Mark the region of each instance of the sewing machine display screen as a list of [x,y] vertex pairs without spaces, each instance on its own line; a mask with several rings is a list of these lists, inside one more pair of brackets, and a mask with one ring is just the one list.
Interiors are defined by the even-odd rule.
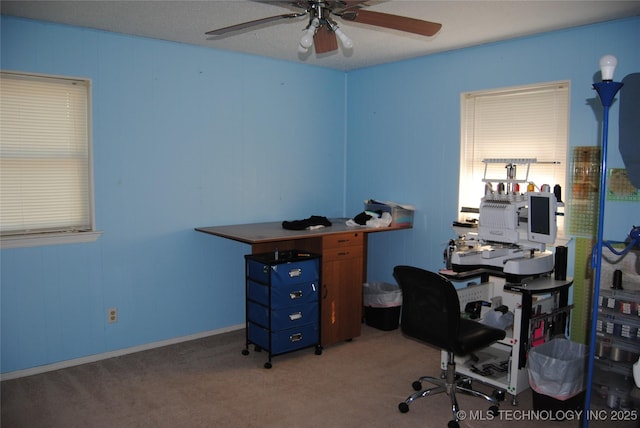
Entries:
[[528,192],[528,208],[529,212],[528,225],[528,240],[536,243],[553,244],[556,238],[557,228],[555,215],[556,207],[555,195],[553,193],[541,192]]

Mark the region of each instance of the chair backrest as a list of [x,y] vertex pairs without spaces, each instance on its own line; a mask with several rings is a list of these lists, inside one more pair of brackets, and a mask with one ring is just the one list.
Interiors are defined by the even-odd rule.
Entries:
[[456,290],[452,283],[442,275],[411,266],[395,266],[394,275],[402,291],[403,299],[401,322],[401,329],[406,335],[449,351],[454,351],[454,344],[459,335],[460,329],[460,304]]

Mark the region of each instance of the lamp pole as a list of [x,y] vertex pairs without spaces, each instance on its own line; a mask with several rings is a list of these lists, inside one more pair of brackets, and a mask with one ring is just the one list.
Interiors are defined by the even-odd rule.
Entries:
[[617,93],[624,84],[613,81],[613,72],[617,63],[616,58],[610,55],[604,55],[600,61],[603,82],[593,83],[593,88],[597,91],[604,109],[603,114],[602,144],[599,197],[599,208],[597,238],[592,254],[591,266],[594,270],[594,283],[592,317],[589,345],[589,351],[585,403],[583,417],[583,427],[587,428],[589,424],[588,412],[590,408],[595,353],[597,321],[597,316],[599,308],[599,296],[601,277],[604,214],[606,194],[606,170],[608,135],[608,125],[609,109]]

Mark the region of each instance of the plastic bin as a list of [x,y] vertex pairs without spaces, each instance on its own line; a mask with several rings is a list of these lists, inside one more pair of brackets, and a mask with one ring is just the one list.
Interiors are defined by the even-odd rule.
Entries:
[[363,300],[365,324],[384,331],[390,331],[398,328],[402,301],[402,293],[399,286],[383,282],[375,282],[373,283],[365,283],[363,286]]
[[403,206],[393,203],[380,202],[373,200],[366,200],[364,203],[364,211],[379,211],[391,213],[392,219],[390,226],[412,226],[413,224],[414,211]]
[[585,387],[584,378],[587,357],[587,349],[585,345],[573,342],[563,338],[557,338],[533,348],[529,351],[527,363],[530,386],[533,392],[533,404],[534,410],[577,410],[582,407]]

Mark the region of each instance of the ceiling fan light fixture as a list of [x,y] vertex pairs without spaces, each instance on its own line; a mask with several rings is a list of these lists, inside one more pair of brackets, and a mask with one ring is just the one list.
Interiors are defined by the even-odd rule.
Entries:
[[331,30],[335,33],[340,40],[342,44],[345,49],[349,49],[353,48],[353,41],[338,27],[339,26],[335,24],[330,26]]
[[319,21],[318,18],[313,18],[311,22],[305,31],[300,41],[299,46],[299,51],[303,52],[307,52],[310,47],[312,46],[313,42],[313,37],[319,25]]

